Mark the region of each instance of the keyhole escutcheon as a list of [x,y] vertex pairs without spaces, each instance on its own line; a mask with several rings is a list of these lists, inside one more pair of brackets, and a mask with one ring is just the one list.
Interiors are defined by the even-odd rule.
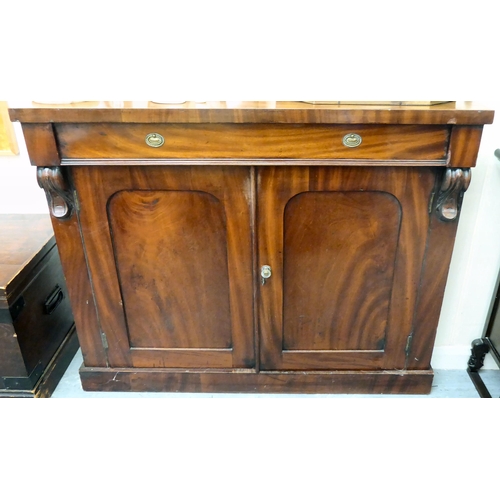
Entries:
[[261,267],[261,277],[262,285],[264,285],[265,284],[267,279],[268,279],[271,277],[272,273],[271,267],[269,265],[265,265]]

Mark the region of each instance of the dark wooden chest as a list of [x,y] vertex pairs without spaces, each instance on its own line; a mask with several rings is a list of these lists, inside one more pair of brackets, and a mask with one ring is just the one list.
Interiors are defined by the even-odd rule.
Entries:
[[75,332],[73,318],[65,282],[49,215],[0,215],[0,397],[50,397],[78,348],[78,342]]

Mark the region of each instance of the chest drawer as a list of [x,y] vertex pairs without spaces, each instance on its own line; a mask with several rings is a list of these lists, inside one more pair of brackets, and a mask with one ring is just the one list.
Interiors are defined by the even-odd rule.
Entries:
[[442,161],[447,157],[449,138],[449,128],[445,126],[421,125],[342,125],[260,124],[91,124],[59,124],[55,126],[61,157],[69,159],[140,158],[158,158],[185,159],[189,158],[290,159],[402,160]]

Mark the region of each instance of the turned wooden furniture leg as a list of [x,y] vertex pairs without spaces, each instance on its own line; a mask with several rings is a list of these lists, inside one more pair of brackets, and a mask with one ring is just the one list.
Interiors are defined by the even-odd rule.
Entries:
[[471,355],[468,362],[467,371],[477,391],[482,398],[491,398],[491,395],[485,385],[480,376],[479,371],[483,366],[485,357],[489,350],[489,345],[484,339],[480,338],[473,341],[471,345]]

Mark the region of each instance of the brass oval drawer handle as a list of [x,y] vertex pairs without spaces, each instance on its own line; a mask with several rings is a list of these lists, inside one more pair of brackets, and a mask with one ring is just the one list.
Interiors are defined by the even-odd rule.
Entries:
[[164,144],[165,140],[163,136],[157,133],[151,133],[146,136],[145,140],[146,144],[150,146],[151,147],[156,147],[154,148],[160,147]]
[[345,146],[353,148],[358,146],[362,143],[362,139],[360,135],[353,133],[349,134],[348,134],[343,137],[343,143]]

